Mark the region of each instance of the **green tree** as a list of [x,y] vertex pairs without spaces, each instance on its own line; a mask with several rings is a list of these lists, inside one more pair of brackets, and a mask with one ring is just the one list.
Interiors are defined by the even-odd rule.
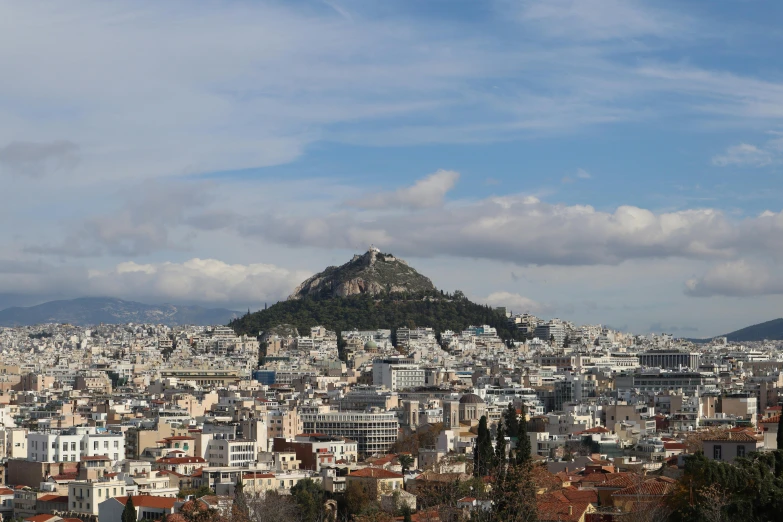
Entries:
[[244,491],[244,485],[240,477],[235,485],[234,496],[232,506],[232,521],[237,522],[250,522],[250,515],[248,503]]
[[121,516],[121,522],[137,522],[137,513],[133,503],[133,498],[129,495]]
[[783,450],[783,411],[781,411],[778,424],[777,429],[776,441],[778,450]]
[[517,443],[515,454],[517,463],[524,463],[530,461],[531,457],[531,444],[527,434],[527,423],[526,418],[525,407],[523,404],[518,420]]
[[494,456],[490,432],[487,425],[487,420],[486,416],[482,416],[479,421],[476,441],[474,451],[474,476],[481,477],[488,475],[494,459]]
[[407,503],[403,506],[402,510],[403,522],[412,522],[412,517],[411,510],[408,504]]
[[513,438],[517,438],[519,433],[519,421],[517,412],[515,406],[511,402],[503,413],[503,417],[507,433],[509,437]]
[[502,473],[502,471],[505,466],[507,457],[506,456],[506,448],[505,431],[502,422],[499,422],[497,427],[495,449],[495,464],[498,469],[498,473]]
[[[414,462],[413,456],[406,454],[398,454],[398,460],[400,464],[403,477],[405,477],[407,471],[409,471]],[[406,489],[405,481],[403,478],[403,488]]]
[[523,463],[510,462],[506,469],[501,480],[496,480],[491,491],[491,497],[493,501],[492,510],[492,520],[507,522],[535,522],[538,518],[536,498],[536,487],[532,475],[532,463],[528,461]]
[[299,508],[303,520],[307,522],[312,522],[321,520],[324,512],[324,492],[319,483],[308,478],[299,481],[296,485],[291,488],[291,497]]

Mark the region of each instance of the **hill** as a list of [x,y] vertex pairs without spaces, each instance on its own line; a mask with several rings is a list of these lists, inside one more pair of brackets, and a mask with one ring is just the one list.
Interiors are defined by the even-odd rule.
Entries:
[[354,295],[375,295],[397,293],[415,293],[432,292],[436,290],[430,279],[420,274],[403,260],[397,258],[390,254],[381,253],[377,248],[371,247],[364,255],[354,255],[352,260],[339,267],[331,266],[304,281],[294,290],[289,299],[294,300],[309,297],[319,298],[340,297],[348,297]]
[[341,331],[353,329],[367,330],[376,329],[394,329],[401,327],[430,326],[440,333],[446,330],[461,331],[471,325],[487,324],[496,328],[503,339],[517,339],[516,329],[511,327],[503,314],[487,306],[471,302],[459,292],[452,296],[434,291],[429,293],[401,295],[392,294],[318,298],[307,297],[279,302],[265,310],[246,315],[233,321],[229,325],[239,334],[257,335],[279,325],[291,325],[301,332],[308,332],[311,327],[321,325],[330,330]]
[[237,312],[226,309],[211,309],[198,306],[180,306],[168,304],[158,305],[149,305],[141,303],[110,298],[79,298],[77,299],[52,301],[29,307],[13,307],[0,311],[0,326],[25,326],[46,323],[68,323],[76,325],[94,325],[102,323],[149,323],[173,325],[180,324],[193,324],[202,325],[225,324],[238,316]]
[[255,335],[282,325],[306,333],[311,327],[319,325],[335,331],[385,329],[427,326],[441,332],[446,330],[461,331],[471,325],[489,325],[495,327],[504,339],[516,338],[517,330],[508,324],[505,315],[487,306],[471,302],[458,290],[452,296],[436,289],[430,279],[419,273],[402,260],[371,247],[365,254],[354,256],[352,260],[339,267],[331,267],[299,284],[287,301],[279,302],[267,309],[236,319],[230,323],[237,333]]
[[783,318],[780,318],[749,326],[735,331],[725,335],[729,341],[738,342],[744,342],[770,340],[783,340]]

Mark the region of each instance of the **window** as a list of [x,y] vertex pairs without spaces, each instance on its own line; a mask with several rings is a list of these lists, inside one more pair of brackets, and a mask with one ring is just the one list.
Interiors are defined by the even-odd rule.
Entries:
[[71,451],[76,451],[76,444],[75,442],[71,442]]
[[713,448],[713,456],[714,460],[722,460],[722,450],[721,445],[715,445]]
[[744,457],[746,453],[746,449],[744,445],[738,445],[737,448],[737,457]]

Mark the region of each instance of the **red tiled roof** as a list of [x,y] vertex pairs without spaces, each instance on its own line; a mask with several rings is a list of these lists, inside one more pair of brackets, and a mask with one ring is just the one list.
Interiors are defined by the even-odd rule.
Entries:
[[584,515],[585,511],[589,508],[590,504],[586,502],[565,503],[561,502],[543,502],[539,501],[537,504],[538,510],[538,520],[542,522],[556,521],[569,522],[575,522],[580,520]]
[[779,414],[763,419],[758,422],[761,423],[767,424],[767,423],[771,424],[775,423],[776,424],[780,422],[780,420],[781,414]]
[[47,522],[59,518],[57,516],[49,514],[40,514],[38,515],[32,516],[24,519],[23,518],[24,522]]
[[255,479],[260,478],[262,479],[267,478],[275,478],[275,475],[270,473],[245,473],[242,477],[243,480]]
[[13,495],[14,493],[15,492],[11,489],[7,488],[0,488],[0,495]]
[[36,500],[43,502],[68,503],[68,496],[66,495],[47,494],[40,497]]
[[636,485],[622,489],[613,493],[612,496],[663,496],[671,492],[674,488],[674,480],[667,477],[658,477],[658,478],[646,481],[641,484]]
[[361,469],[353,472],[347,475],[348,477],[369,478],[387,479],[398,478],[403,478],[403,475],[381,468],[368,467],[368,468]]
[[592,434],[595,433],[608,433],[611,431],[606,428],[601,426],[596,426],[598,427],[591,428],[583,431],[582,433],[588,433]]

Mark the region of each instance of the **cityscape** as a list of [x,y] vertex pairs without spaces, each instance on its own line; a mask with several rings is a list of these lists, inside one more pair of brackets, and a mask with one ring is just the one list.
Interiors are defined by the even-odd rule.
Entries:
[[766,0],[0,0],[0,522],[783,522],[783,1]]
[[[782,341],[688,340],[664,333],[642,335],[499,308],[482,307],[494,324],[469,324],[459,331],[418,324],[386,328],[334,330],[320,323],[306,329],[283,323],[251,335],[240,332],[252,317],[271,315],[281,303],[222,325],[101,324],[90,326],[52,323],[0,328],[0,450],[3,456],[3,517],[9,520],[120,520],[130,504],[138,520],[267,519],[272,499],[287,499],[291,519],[330,519],[490,520],[503,501],[497,475],[507,461],[505,480],[512,481],[511,467],[526,466],[531,490],[510,503],[516,511],[532,505],[535,520],[660,520],[673,514],[682,498],[681,483],[694,478],[689,459],[703,458],[702,466],[731,466],[739,460],[777,453],[783,385]],[[391,298],[444,307],[466,297],[434,290],[415,293],[430,282],[404,261],[373,247],[346,264],[310,278],[286,302],[321,309],[336,300],[381,301]],[[707,483],[696,493],[709,498],[713,485]],[[389,281],[401,266],[405,277]],[[309,505],[313,489],[320,501]]]

